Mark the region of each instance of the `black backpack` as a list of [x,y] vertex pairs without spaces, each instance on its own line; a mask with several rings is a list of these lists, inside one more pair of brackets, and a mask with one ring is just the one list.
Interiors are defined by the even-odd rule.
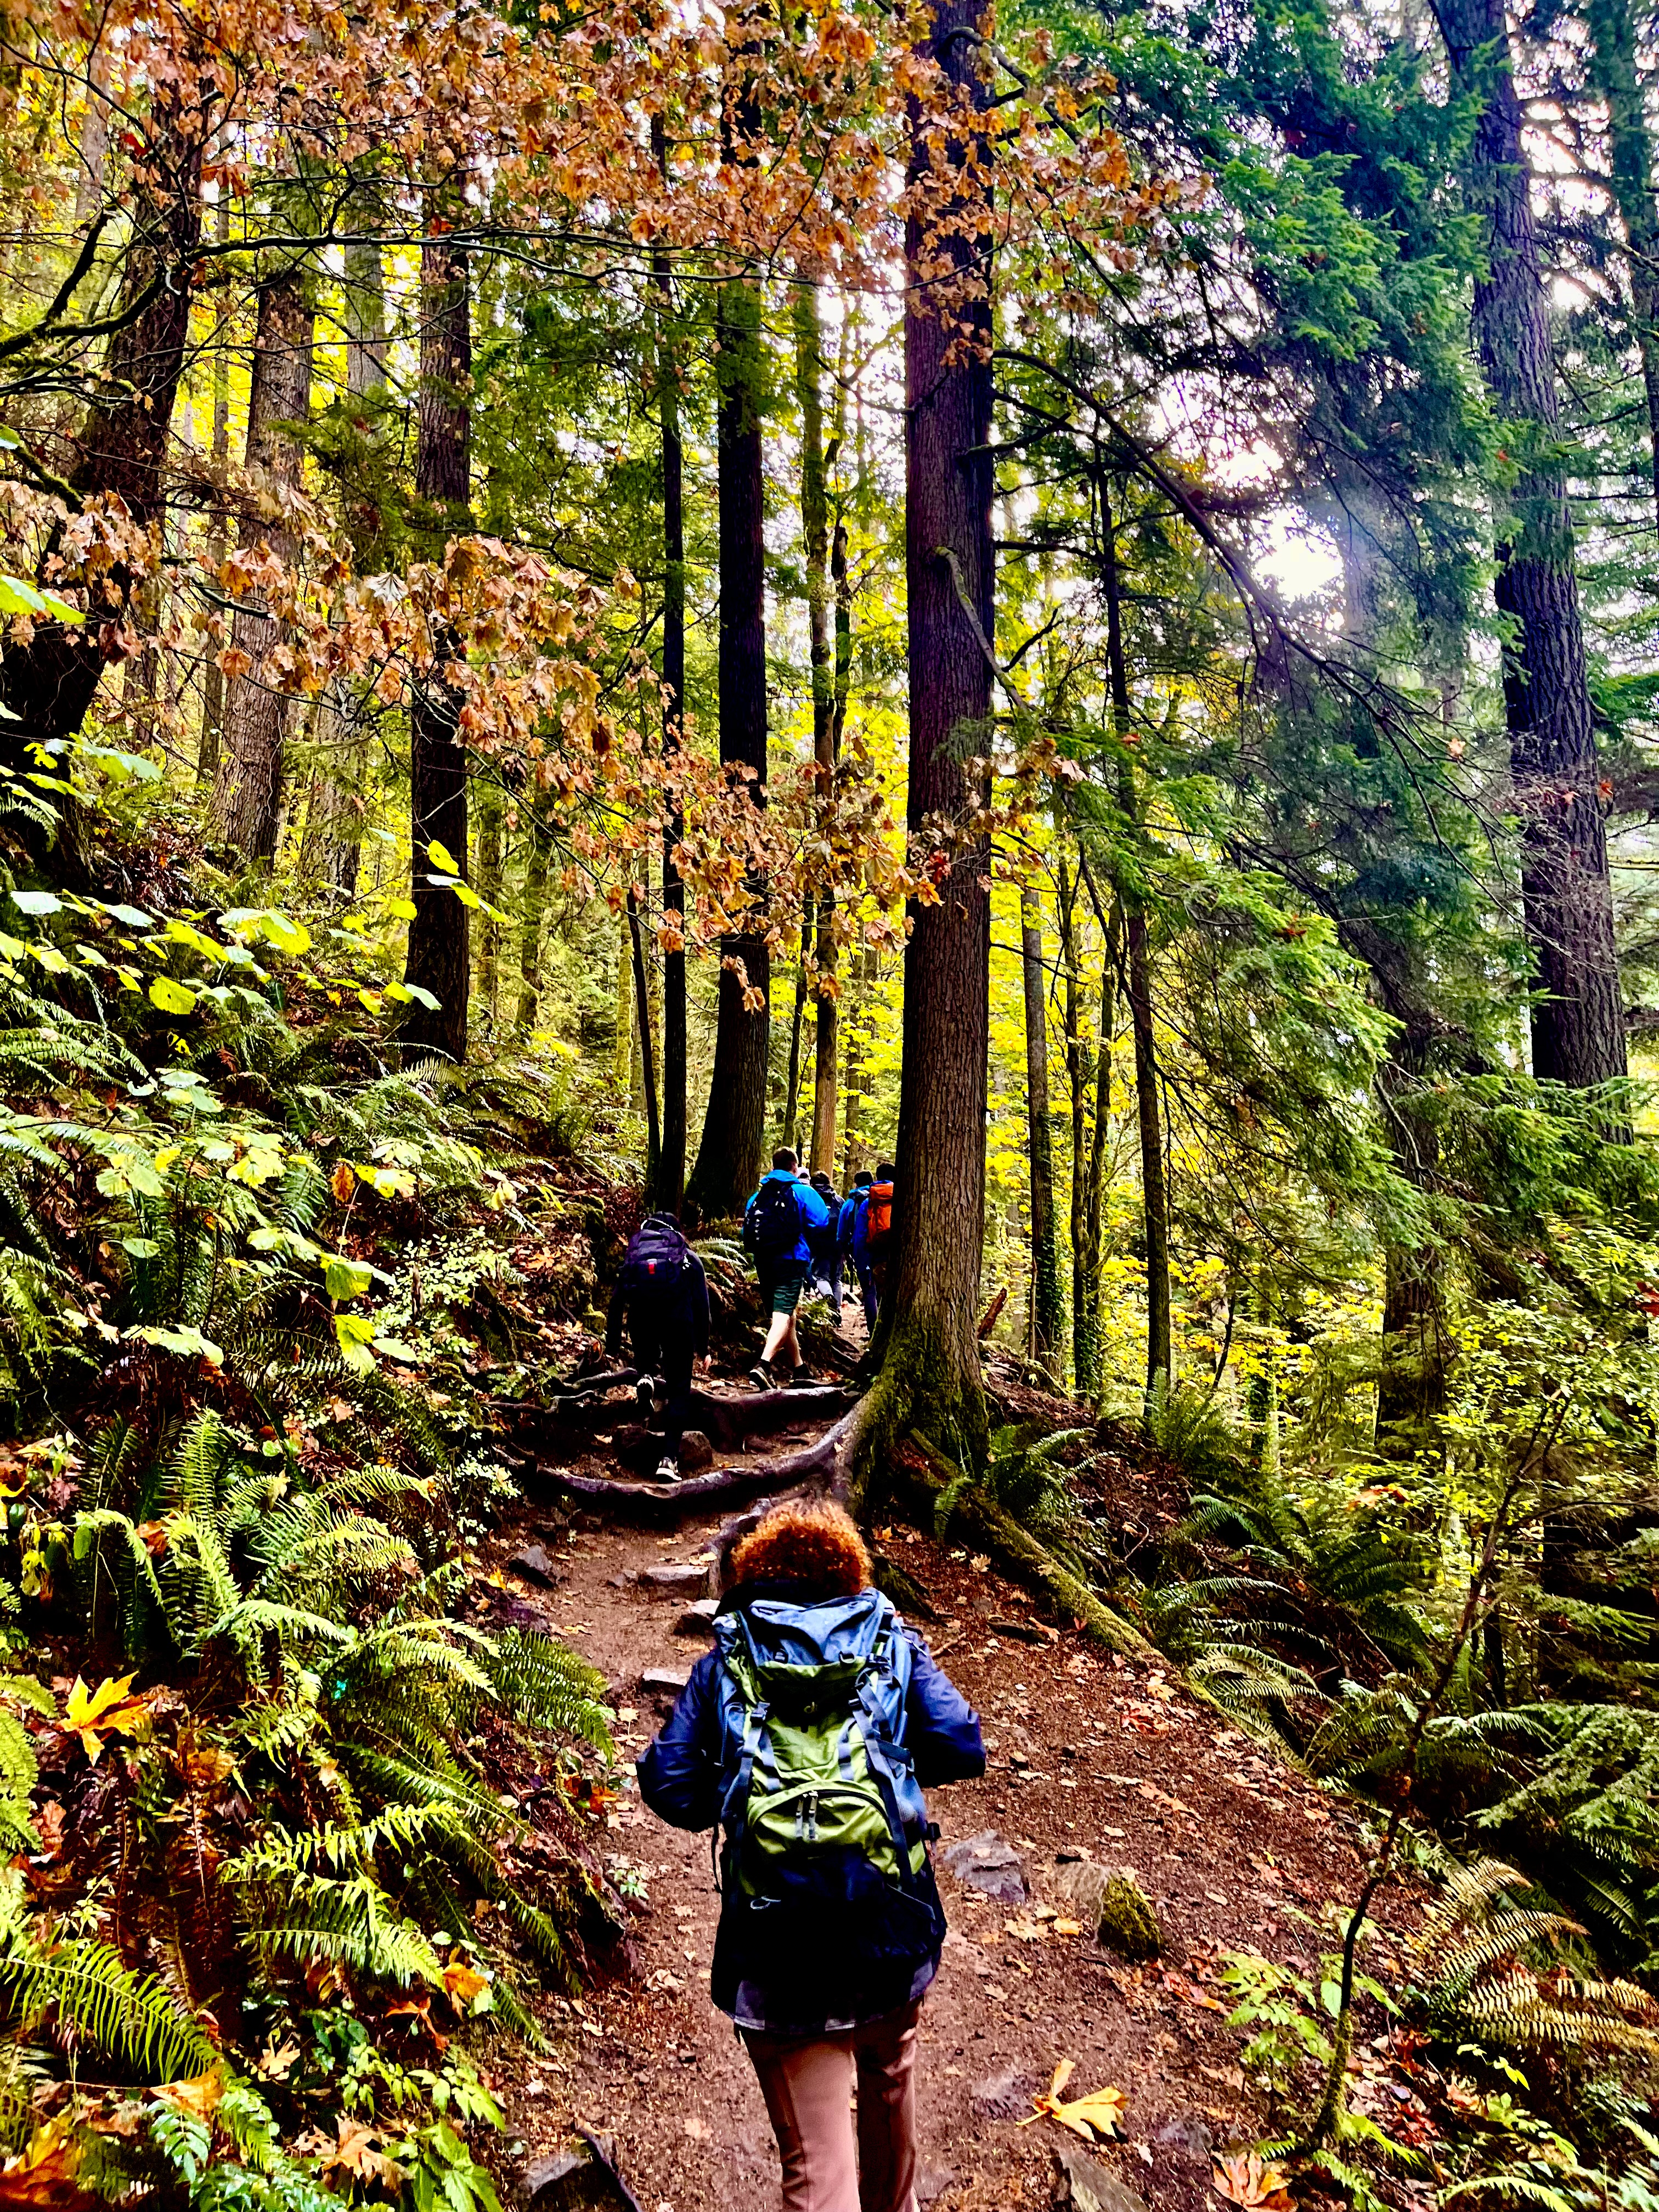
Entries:
[[794,1180],[774,1176],[764,1181],[754,1198],[746,1224],[752,1249],[759,1260],[771,1263],[792,1250],[801,1234],[801,1221]]
[[689,1248],[679,1229],[666,1218],[649,1216],[629,1241],[621,1273],[622,1285],[630,1296],[644,1292],[658,1292],[677,1286],[689,1260]]

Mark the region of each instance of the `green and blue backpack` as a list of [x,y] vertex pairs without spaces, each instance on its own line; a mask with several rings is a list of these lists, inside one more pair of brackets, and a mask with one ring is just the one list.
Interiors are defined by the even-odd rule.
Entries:
[[903,1741],[912,1649],[889,1599],[874,1589],[807,1607],[762,1598],[719,1617],[714,1626],[720,1659],[722,1890],[743,1948],[774,1960],[803,1940],[817,1951],[832,1945],[848,1966],[921,1959],[938,1948],[945,1930],[929,1866],[927,1808]]

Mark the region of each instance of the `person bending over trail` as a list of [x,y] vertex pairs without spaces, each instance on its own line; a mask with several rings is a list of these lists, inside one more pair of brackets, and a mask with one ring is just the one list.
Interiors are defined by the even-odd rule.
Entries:
[[[914,2212],[916,2161],[915,2061],[919,2007],[938,1970],[945,1925],[927,1846],[933,1838],[921,1786],[980,1778],[986,1765],[979,1720],[916,1635],[870,1583],[870,1556],[852,1520],[836,1504],[777,1507],[732,1552],[732,1583],[716,1614],[714,1650],[698,1662],[667,1722],[637,1765],[642,1799],[659,1816],[680,1828],[722,1828],[720,1914],[710,1976],[713,2002],[735,2020],[755,2067],[781,2154],[783,2212]],[[848,2100],[857,2084],[856,2136]]]
[[828,1225],[830,1216],[823,1198],[799,1175],[797,1154],[783,1146],[773,1154],[773,1167],[747,1202],[744,1226],[744,1243],[754,1255],[763,1297],[770,1308],[770,1322],[763,1352],[749,1378],[763,1389],[788,1382],[799,1367],[802,1357],[796,1330],[796,1311],[813,1275],[812,1239]]
[[623,1322],[626,1318],[636,1366],[641,1370],[636,1393],[648,1417],[662,1416],[665,1448],[657,1471],[659,1481],[678,1480],[680,1446],[690,1419],[693,1366],[708,1357],[709,1305],[705,1269],[686,1242],[674,1212],[663,1211],[648,1215],[629,1242],[609,1312],[605,1345],[611,1358],[620,1355]]

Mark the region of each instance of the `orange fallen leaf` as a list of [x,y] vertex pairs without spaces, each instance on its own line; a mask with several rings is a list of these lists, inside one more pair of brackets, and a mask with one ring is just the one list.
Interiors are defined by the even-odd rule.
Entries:
[[1212,2184],[1218,2195],[1251,2212],[1292,2212],[1292,2201],[1288,2193],[1289,2178],[1278,2164],[1264,2161],[1257,2153],[1218,2156],[1212,2166]]
[[156,2094],[191,2116],[202,2119],[208,2118],[221,2101],[224,2085],[222,2076],[216,2068],[197,2077],[179,2080],[160,2086]]
[[1122,2092],[1113,2087],[1104,2087],[1074,2100],[1063,2100],[1062,2094],[1073,2073],[1076,2063],[1068,2057],[1057,2064],[1048,2091],[1036,2097],[1035,2111],[1018,2124],[1024,2127],[1045,2118],[1053,2118],[1087,2142],[1105,2142],[1122,2133],[1121,2121],[1126,2101]]
[[447,1966],[442,1972],[446,1991],[459,2009],[465,2010],[488,1985],[488,1978],[458,1960]]
[[78,1735],[91,1764],[96,1764],[103,1747],[100,1735],[109,1733],[134,1734],[147,1715],[146,1700],[127,1696],[134,1675],[131,1674],[117,1681],[106,1677],[95,1690],[89,1690],[82,1677],[76,1675],[64,1706],[64,1724],[66,1732]]

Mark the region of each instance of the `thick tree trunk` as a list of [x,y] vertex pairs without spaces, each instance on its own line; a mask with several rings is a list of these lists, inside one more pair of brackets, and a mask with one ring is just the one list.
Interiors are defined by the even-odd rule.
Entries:
[[1058,1382],[1064,1323],[1055,1224],[1047,1020],[1047,976],[1043,957],[1040,906],[1029,887],[1022,892],[1021,910],[1024,996],[1026,1038],[1028,1135],[1033,1283],[1032,1356],[1039,1370]]
[[[972,1455],[984,1449],[986,1419],[976,1326],[983,1239],[990,919],[988,849],[969,825],[985,793],[966,761],[989,753],[995,581],[993,530],[991,313],[988,284],[967,277],[980,248],[963,236],[928,237],[915,215],[907,228],[906,396],[906,503],[909,762],[908,819],[913,834],[932,817],[953,825],[951,844],[938,854],[936,903],[912,902],[906,955],[894,1251],[884,1311],[879,1398],[869,1434],[877,1452],[899,1425],[953,1430]],[[984,104],[976,0],[939,0],[924,50],[976,106]],[[964,279],[945,316],[930,294],[929,270],[943,265]],[[926,176],[933,159],[920,132],[913,143],[912,178]],[[961,149],[937,157],[961,161]]]
[[[663,744],[665,758],[678,750],[682,740],[684,708],[686,600],[684,500],[684,461],[679,410],[679,369],[672,337],[673,301],[671,265],[666,253],[653,257],[653,273],[658,294],[657,365],[663,489],[664,566],[662,678],[664,690]],[[663,958],[662,1128],[654,1204],[678,1215],[684,1194],[688,1138],[688,1058],[686,971],[684,945],[684,888],[673,858],[684,826],[676,811],[665,831],[663,858],[663,915],[667,933]],[[660,116],[653,119],[653,142],[659,168],[667,175],[665,130]]]
[[[1170,1289],[1168,1194],[1154,1029],[1148,925],[1144,902],[1131,885],[1119,885],[1119,900],[1125,919],[1127,982],[1134,1045],[1143,1207],[1147,1307],[1146,1393],[1149,1403],[1161,1377],[1165,1389],[1174,1384]],[[1121,744],[1131,735],[1132,708],[1122,632],[1115,528],[1107,516],[1104,564],[1108,621],[1108,658],[1115,728]],[[1119,769],[1119,801],[1127,822],[1138,820],[1138,800],[1132,767],[1126,753]]]
[[1504,685],[1516,812],[1522,820],[1523,918],[1543,994],[1532,1016],[1534,1074],[1580,1088],[1624,1077],[1627,1067],[1603,811],[1565,470],[1555,456],[1560,430],[1549,317],[1530,196],[1531,180],[1509,52],[1504,0],[1442,0],[1439,15],[1459,88],[1478,92],[1481,108],[1468,161],[1470,195],[1486,228],[1489,272],[1474,289],[1474,323],[1479,353],[1497,414],[1510,424],[1523,460],[1497,544],[1497,605],[1512,628],[1504,656]]
[[[123,263],[122,304],[146,302],[133,320],[114,331],[105,362],[102,385],[108,396],[88,410],[70,487],[82,500],[118,495],[142,527],[159,520],[163,505],[162,470],[188,339],[194,274],[200,248],[204,118],[189,92],[196,76],[186,56],[176,82],[157,87],[151,106],[150,127]],[[0,744],[9,763],[26,774],[37,765],[32,747],[78,732],[105,671],[114,625],[94,620],[78,626],[39,623],[28,645],[0,641],[0,704],[9,711]],[[57,832],[41,864],[66,887],[83,884],[89,876],[82,809],[61,799]],[[108,580],[121,589],[134,580],[120,568]]]
[[[764,613],[763,462],[761,414],[764,374],[759,292],[754,285],[733,280],[721,288],[717,321],[720,568],[719,685],[720,758],[732,777],[765,803],[768,731]],[[769,1076],[770,965],[765,937],[746,928],[722,939],[714,1069],[698,1156],[687,1189],[688,1203],[704,1221],[731,1219],[740,1212],[762,1170]],[[758,1008],[745,1003],[745,990],[763,994]]]
[[[459,736],[460,691],[449,677],[459,673],[454,640],[434,637],[433,660],[412,686],[410,713],[412,897],[416,911],[410,925],[404,982],[436,998],[435,1009],[414,1002],[399,1033],[406,1055],[419,1060],[439,1054],[458,1062],[465,1055],[470,975],[468,911],[450,887],[429,884],[431,842],[444,846],[464,878],[468,868],[466,755]],[[417,417],[416,492],[433,511],[434,553],[448,534],[470,528],[471,292],[466,253],[446,235],[428,236],[422,246],[421,385]]]
[[1591,85],[1605,102],[1613,194],[1627,240],[1632,326],[1642,369],[1649,428],[1650,459],[1657,518],[1659,514],[1659,209],[1653,182],[1653,147],[1638,64],[1636,27],[1628,0],[1588,0],[1583,17],[1589,34],[1589,73]]
[[[295,560],[299,541],[281,503],[301,484],[305,448],[294,429],[308,417],[313,360],[313,303],[308,271],[292,263],[267,273],[258,289],[245,463],[252,482],[237,543],[243,550],[264,543],[284,564]],[[216,836],[247,860],[269,863],[275,856],[292,697],[279,689],[269,659],[283,641],[284,625],[256,598],[240,605],[233,623],[233,647],[249,664],[228,681],[223,745],[213,792],[212,813]]]

